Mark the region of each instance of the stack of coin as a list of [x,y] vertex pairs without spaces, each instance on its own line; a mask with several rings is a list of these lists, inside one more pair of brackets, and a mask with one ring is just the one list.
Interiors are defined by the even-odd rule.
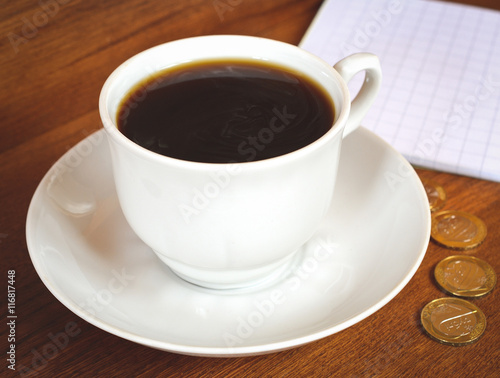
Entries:
[[433,214],[432,221],[431,236],[433,240],[442,245],[449,248],[465,250],[474,248],[480,245],[486,239],[487,230],[483,221],[474,215],[460,211],[445,210]]
[[[452,297],[446,297],[433,300],[424,307],[421,314],[421,322],[425,330],[431,338],[445,344],[456,346],[465,345],[477,341],[484,331],[486,326],[486,319],[484,314],[477,306],[466,300]],[[431,180],[422,180],[429,200],[429,204],[432,215],[431,237],[435,242],[444,247],[457,250],[469,250],[477,247],[485,240],[487,232],[486,226],[482,220],[475,216],[466,212],[449,210],[439,211],[446,203],[446,193],[440,185]],[[457,297],[476,298],[484,296],[492,291],[496,283],[496,275],[491,266],[486,262],[473,256],[455,255],[444,259],[435,267],[434,276],[439,286],[446,292]]]
[[431,338],[442,343],[457,346],[465,345],[477,341],[484,331],[486,326],[486,319],[483,312],[476,306],[470,302],[462,299],[447,297],[433,300],[424,307],[421,314],[421,321],[424,328]]
[[477,298],[485,295],[492,291],[496,283],[496,275],[491,266],[486,262],[478,258],[470,256],[457,255],[455,256],[450,256],[441,261],[435,268],[434,275],[437,282],[441,288],[450,294],[461,297]]
[[434,212],[440,209],[445,205],[446,199],[446,194],[444,190],[441,185],[432,180],[428,179],[422,179],[422,183],[426,192],[429,202],[431,212]]

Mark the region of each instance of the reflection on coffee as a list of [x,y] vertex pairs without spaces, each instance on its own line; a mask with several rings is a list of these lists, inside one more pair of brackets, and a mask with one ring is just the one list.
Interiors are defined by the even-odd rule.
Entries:
[[229,60],[220,61],[212,60],[184,64],[160,73],[135,87],[125,98],[120,105],[117,117],[118,126],[122,133],[141,146],[157,153],[182,160],[213,163],[242,162],[267,159],[289,153],[312,143],[323,135],[332,127],[334,120],[334,108],[325,90],[311,79],[299,73],[261,61]]

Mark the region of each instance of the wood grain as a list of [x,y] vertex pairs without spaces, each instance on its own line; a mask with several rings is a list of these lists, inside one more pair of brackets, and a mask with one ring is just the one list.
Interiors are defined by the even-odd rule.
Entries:
[[[161,1],[119,0],[100,1],[90,0],[21,0],[3,3],[0,13],[0,124],[2,135],[0,139],[0,245],[4,276],[9,269],[16,269],[17,310],[19,317],[16,331],[17,365],[32,376],[139,376],[235,377],[244,376],[283,377],[312,376],[322,377],[429,376],[500,377],[500,331],[499,290],[474,301],[486,315],[488,324],[485,334],[476,344],[458,348],[439,344],[425,335],[419,323],[420,311],[426,303],[445,294],[438,289],[432,277],[433,268],[441,259],[454,253],[431,242],[423,262],[414,277],[396,298],[373,315],[342,332],[295,349],[261,356],[240,358],[202,358],[166,353],[132,343],[107,333],[83,321],[57,301],[41,282],[30,261],[25,240],[25,219],[31,197],[40,180],[53,163],[77,142],[101,126],[97,110],[97,100],[101,86],[112,70],[127,58],[149,47],[168,41],[191,36],[213,34],[241,34],[261,36],[297,44],[321,5],[321,0],[213,0],[165,0]],[[438,172],[418,169],[419,175],[439,182],[449,194],[446,208],[471,212],[484,220],[488,228],[488,237],[482,245],[465,253],[485,259],[500,273],[500,184]],[[37,357],[50,343],[50,336],[68,331],[72,334],[66,347],[56,351],[47,360]],[[477,0],[476,5],[500,9],[496,1]],[[8,330],[4,320],[1,332],[2,345],[6,345]],[[0,371],[1,376],[10,376],[5,358]],[[218,3],[229,5],[225,13],[218,12]],[[6,306],[2,305],[2,320],[6,319]],[[6,292],[4,288],[1,301],[5,304]]]

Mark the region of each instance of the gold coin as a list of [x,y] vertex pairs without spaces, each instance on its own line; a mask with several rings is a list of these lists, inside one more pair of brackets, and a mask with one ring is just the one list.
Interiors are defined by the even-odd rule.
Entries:
[[470,249],[476,247],[483,242],[486,236],[487,232],[486,226],[482,220],[471,214],[459,211],[446,210],[433,214],[432,218],[431,237],[438,243],[446,247],[454,249]]
[[453,295],[464,297],[479,297],[485,295],[493,290],[497,280],[496,275],[493,269],[487,262],[472,256],[450,256],[441,261],[435,268],[434,272],[435,278],[438,283],[444,290]]
[[465,345],[477,341],[484,331],[486,327],[486,319],[484,313],[475,305],[463,299],[447,297],[434,300],[427,304],[422,311],[421,316],[421,322],[425,330],[430,337],[442,343],[457,346]]
[[427,195],[430,207],[431,212],[437,211],[443,207],[446,201],[446,194],[443,188],[439,184],[432,180],[428,179],[421,179],[422,182]]

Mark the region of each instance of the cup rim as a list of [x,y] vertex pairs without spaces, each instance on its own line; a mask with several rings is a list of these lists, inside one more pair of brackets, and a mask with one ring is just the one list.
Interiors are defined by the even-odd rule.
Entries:
[[[108,77],[102,87],[99,98],[99,111],[101,120],[107,136],[126,149],[143,158],[163,164],[169,164],[180,168],[211,169],[234,165],[243,166],[247,169],[252,167],[273,166],[277,164],[284,164],[292,160],[296,160],[322,147],[344,130],[350,110],[351,105],[349,89],[338,72],[332,66],[322,59],[297,46],[281,41],[259,37],[227,34],[229,35],[212,35],[192,37],[175,40],[151,47],[132,56],[118,66]],[[341,109],[329,130],[318,139],[294,151],[274,157],[253,161],[222,163],[202,162],[179,159],[160,154],[147,149],[137,144],[120,132],[116,124],[115,115],[112,115],[108,105],[108,95],[115,80],[130,66],[133,61],[141,58],[156,50],[175,44],[189,43],[194,40],[204,44],[208,40],[220,43],[232,39],[242,40],[260,43],[274,44],[277,48],[292,50],[327,70],[332,78],[334,78],[342,96]],[[327,87],[317,80],[311,78],[329,94],[330,100],[334,101]],[[228,52],[227,58],[238,57]],[[196,59],[180,61],[176,64],[185,63]],[[337,104],[333,103],[337,112]],[[139,82],[148,76],[144,76]]]

